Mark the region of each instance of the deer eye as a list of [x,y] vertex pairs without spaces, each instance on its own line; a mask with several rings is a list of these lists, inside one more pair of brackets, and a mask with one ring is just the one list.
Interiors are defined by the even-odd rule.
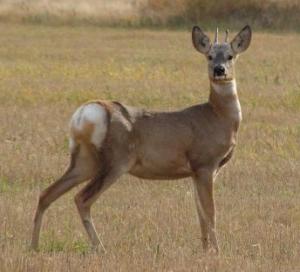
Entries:
[[232,60],[233,58],[232,54],[231,56],[230,54],[228,57],[228,60]]
[[212,60],[213,58],[210,54],[208,57],[209,60]]

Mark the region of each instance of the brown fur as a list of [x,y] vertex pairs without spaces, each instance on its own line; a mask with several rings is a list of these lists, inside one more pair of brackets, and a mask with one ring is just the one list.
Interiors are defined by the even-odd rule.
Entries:
[[[203,248],[208,249],[209,241],[218,253],[218,244],[216,236],[215,215],[215,208],[213,194],[213,183],[220,168],[226,164],[232,156],[236,143],[237,133],[241,119],[238,97],[235,88],[235,82],[227,80],[212,80],[210,94],[208,103],[196,105],[179,111],[169,112],[153,112],[127,106],[119,102],[93,101],[87,103],[96,103],[105,108],[108,114],[107,131],[105,138],[100,148],[96,148],[91,140],[94,130],[94,124],[86,123],[84,128],[79,133],[71,128],[71,132],[77,145],[73,152],[69,168],[62,177],[42,193],[36,213],[32,241],[32,247],[37,249],[42,218],[45,209],[60,196],[75,186],[84,181],[91,178],[90,182],[76,195],[75,200],[82,222],[93,245],[97,246],[101,243],[95,230],[90,214],[90,208],[102,192],[112,184],[122,175],[126,173],[145,179],[177,179],[187,177],[192,177],[194,182],[196,204],[202,232]],[[201,42],[199,51],[203,51],[203,43],[208,41],[202,38],[204,34],[200,29],[194,28],[196,32],[193,36],[195,48]],[[247,38],[243,33],[237,37]]]

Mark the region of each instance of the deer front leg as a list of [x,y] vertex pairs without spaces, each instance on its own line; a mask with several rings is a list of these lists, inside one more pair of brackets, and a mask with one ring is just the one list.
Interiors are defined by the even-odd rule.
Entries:
[[201,226],[202,234],[202,239],[204,251],[208,249],[208,237],[216,253],[219,253],[219,248],[216,233],[215,205],[214,203],[213,192],[213,187],[214,171],[210,169],[200,169],[196,171],[194,178],[194,183],[196,202],[197,210]]
[[198,181],[194,180],[194,195],[197,211],[198,216],[200,224],[202,236],[201,238],[204,251],[207,251],[208,247],[208,232],[207,225],[205,222],[204,212],[202,210],[201,204],[198,193],[197,186],[196,182]]

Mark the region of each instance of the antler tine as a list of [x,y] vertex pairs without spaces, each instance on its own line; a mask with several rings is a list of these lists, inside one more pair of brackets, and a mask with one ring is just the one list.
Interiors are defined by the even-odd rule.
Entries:
[[217,26],[215,33],[215,38],[214,43],[217,44],[218,42],[218,28]]
[[229,31],[227,28],[225,32],[226,33],[225,37],[225,41],[227,44],[229,35]]

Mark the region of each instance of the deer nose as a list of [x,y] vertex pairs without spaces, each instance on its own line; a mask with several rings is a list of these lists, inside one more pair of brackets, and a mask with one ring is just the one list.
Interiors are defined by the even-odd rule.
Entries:
[[219,65],[217,65],[214,69],[214,75],[216,76],[220,76],[225,75],[225,68],[223,66]]

